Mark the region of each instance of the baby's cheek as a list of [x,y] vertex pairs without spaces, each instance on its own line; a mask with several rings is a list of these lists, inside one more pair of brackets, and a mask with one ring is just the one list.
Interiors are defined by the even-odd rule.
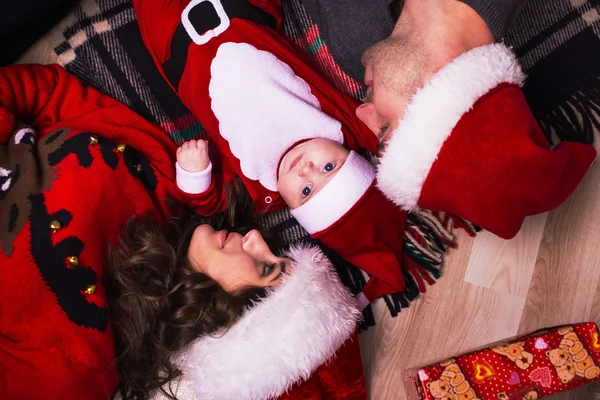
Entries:
[[293,209],[297,208],[300,205],[298,200],[293,189],[293,183],[286,173],[279,178],[278,184],[278,189],[281,196],[284,201]]

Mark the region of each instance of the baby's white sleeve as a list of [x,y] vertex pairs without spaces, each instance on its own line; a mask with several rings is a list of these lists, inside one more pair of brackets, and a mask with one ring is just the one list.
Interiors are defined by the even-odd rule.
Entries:
[[179,189],[185,193],[190,194],[201,194],[208,190],[212,181],[212,163],[209,163],[208,167],[202,171],[196,172],[189,172],[185,170],[176,162],[176,183]]

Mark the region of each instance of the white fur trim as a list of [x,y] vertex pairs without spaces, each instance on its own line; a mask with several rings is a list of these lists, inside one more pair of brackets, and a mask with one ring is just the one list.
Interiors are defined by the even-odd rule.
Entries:
[[416,207],[427,176],[441,148],[463,115],[469,111],[477,100],[501,83],[508,83],[522,86],[524,79],[524,75],[512,51],[503,44],[494,44],[476,48],[460,56],[437,72],[427,84],[414,95],[386,148],[378,166],[378,186],[387,197],[405,210],[411,210]]
[[294,73],[291,67],[266,50],[259,50],[248,43],[227,43],[221,44],[211,64],[211,78],[209,89],[212,110],[219,121],[219,130],[222,137],[228,141],[232,155],[239,159],[241,171],[247,178],[258,181],[270,191],[278,191],[278,165],[283,156],[294,144],[306,139],[323,138],[342,144],[344,139],[339,121],[324,113],[318,100],[312,93],[309,84]]
[[360,315],[352,295],[340,281],[330,262],[317,247],[298,248],[290,249],[288,256],[294,261],[291,274],[285,277],[282,285],[272,290],[268,297],[247,311],[241,319],[228,331],[222,335],[209,336],[198,339],[174,360],[190,383],[198,399],[209,400],[257,400],[278,397],[289,389],[294,383],[309,378],[315,369],[331,358],[354,331]]
[[291,210],[291,214],[308,233],[312,235],[329,227],[347,213],[365,193],[375,179],[375,167],[353,150],[348,157],[338,172],[319,192],[298,208]]
[[176,182],[179,189],[188,194],[198,194],[203,193],[209,188],[212,181],[212,163],[209,163],[208,167],[204,170],[199,172],[191,172],[184,170],[176,161]]

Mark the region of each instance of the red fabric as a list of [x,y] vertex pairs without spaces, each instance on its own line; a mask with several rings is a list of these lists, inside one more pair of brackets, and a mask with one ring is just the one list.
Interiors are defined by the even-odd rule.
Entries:
[[564,142],[552,149],[531,112],[521,91],[517,87],[504,84],[479,99],[472,109],[462,117],[441,149],[425,181],[418,203],[420,207],[455,214],[505,239],[510,239],[517,234],[525,217],[549,211],[564,202],[577,186],[595,159],[596,153],[592,145]]
[[[182,201],[174,184],[173,158],[175,146],[159,128],[147,122],[123,105],[82,84],[57,66],[17,66],[0,69],[0,114],[30,122],[37,132],[31,158],[18,160],[21,175],[0,200],[1,207],[0,290],[0,398],[107,399],[117,384],[111,326],[107,321],[105,293],[102,284],[107,258],[107,247],[118,231],[131,216],[153,211],[164,217],[168,212],[163,199],[167,197]],[[142,173],[156,176],[156,189],[148,190],[137,175],[131,174],[123,160],[125,153],[113,152],[118,162],[113,170],[102,158],[100,145],[72,147],[91,154],[91,165],[82,167],[82,155],[65,153],[63,159],[51,167],[49,162],[59,149],[69,149],[68,141],[81,137],[86,145],[91,132],[112,141],[137,148],[150,164]],[[13,241],[4,228],[13,207],[21,213],[32,213]],[[13,147],[14,119],[2,117],[0,150],[18,151],[23,144]],[[93,294],[85,294],[77,275],[90,270],[95,274],[91,282],[97,287]],[[46,220],[35,216],[44,209],[37,208],[27,199],[38,194],[49,216]],[[53,234],[48,223],[51,218],[59,220],[64,226]],[[38,182],[25,174],[29,168],[38,168]],[[68,265],[67,256],[78,256],[79,266]],[[60,128],[67,128],[67,134],[49,141]],[[72,218],[51,216],[66,209]],[[13,203],[16,191],[23,192],[21,202]],[[80,316],[84,313],[98,314],[98,318]],[[51,184],[46,187],[41,183],[49,177]],[[81,247],[72,244],[73,240],[81,241]]]
[[422,398],[426,400],[443,399],[468,399],[493,400],[503,399],[534,400],[568,390],[600,380],[600,348],[598,328],[594,321],[575,325],[554,328],[522,337],[482,350],[459,356],[447,361],[420,369],[416,377],[416,383]]
[[[111,327],[107,315],[105,293],[102,284],[107,258],[107,248],[130,216],[150,213],[163,218],[169,215],[165,200],[186,201],[174,184],[174,164],[175,146],[159,127],[147,122],[123,105],[82,84],[58,66],[15,66],[0,69],[0,166],[17,152],[21,155],[20,176],[0,198],[0,385],[0,398],[15,399],[108,399],[116,386],[118,378],[115,366]],[[358,341],[355,337],[345,343],[337,358],[319,368],[317,373],[297,389],[316,398],[362,399],[365,390]],[[37,132],[33,148],[26,142],[16,145],[15,119],[29,121]],[[27,219],[23,226],[17,226],[14,241],[4,228],[10,225],[9,217],[14,205]],[[63,226],[53,234],[48,221],[55,218],[60,220]],[[83,284],[80,275],[91,271],[92,281]],[[94,294],[84,294],[88,283],[97,285]],[[70,266],[67,257],[77,255],[79,266]],[[130,167],[147,160],[140,174]],[[43,209],[32,206],[34,198],[42,199]],[[16,191],[22,192],[22,202],[13,203]],[[97,135],[100,144],[89,144],[91,134]],[[39,211],[47,211],[46,219],[40,222]],[[127,144],[125,152],[119,152],[116,145]],[[337,397],[337,387],[349,397]],[[43,185],[48,178],[51,184]]]
[[321,241],[327,246],[339,252],[347,260],[372,276],[363,288],[363,293],[370,302],[381,296],[405,290],[405,283],[402,274],[402,258],[404,227],[406,217],[404,212],[391,202],[373,184],[349,212],[324,231],[316,233],[312,237]]
[[[227,42],[248,43],[260,50],[269,51],[291,67],[295,73],[309,84],[313,95],[317,98],[323,111],[341,122],[346,147],[351,150],[362,148],[375,152],[377,145],[376,137],[355,116],[355,111],[359,103],[349,96],[339,91],[317,71],[311,60],[284,37],[267,27],[241,18],[231,18],[230,26],[226,30],[203,45],[197,45],[193,43],[189,46],[186,66],[179,87],[175,88],[183,102],[201,122],[211,140],[215,143],[218,153],[222,155],[222,175],[212,180],[230,181],[236,176],[240,177],[253,199],[257,201],[258,211],[272,210],[286,206],[278,193],[269,191],[258,182],[244,176],[241,170],[239,160],[232,155],[228,142],[219,134],[219,122],[213,113],[208,90],[211,76],[210,72],[211,62],[221,44]],[[172,36],[181,19],[181,13],[190,1],[186,0],[175,1],[165,0],[134,0],[134,6],[143,39],[161,73],[165,76],[162,65],[170,56],[170,48]],[[218,185],[201,195],[196,196],[194,200],[196,207],[207,213],[211,213],[222,208],[225,200],[221,189]],[[271,13],[280,21],[280,1],[253,1],[257,5]]]
[[278,400],[360,400],[367,399],[366,388],[364,378],[363,368],[358,345],[358,335],[356,331],[344,344],[339,350],[335,357],[325,364],[319,367],[311,377],[306,381],[300,384],[295,385],[289,392],[279,397]]
[[[221,181],[231,180],[235,175],[240,176],[254,199],[258,202],[259,212],[269,207],[280,207],[284,205],[278,193],[270,192],[257,181],[243,176],[238,159],[232,155],[228,142],[219,133],[219,122],[213,113],[208,89],[211,77],[211,62],[221,44],[227,42],[246,42],[262,50],[269,51],[291,67],[297,75],[309,84],[312,92],[318,99],[323,111],[339,120],[342,124],[346,147],[353,150],[363,147],[375,152],[377,143],[375,137],[354,115],[358,102],[337,90],[315,70],[305,55],[275,32],[265,26],[238,18],[232,18],[230,26],[221,34],[202,45],[191,44],[183,77],[177,89],[182,100],[203,124],[209,137],[217,144],[218,151],[224,158],[222,176],[212,180],[209,190],[192,198],[198,212],[210,214],[223,208],[224,199]],[[355,206],[349,216],[322,235],[312,236],[321,240],[353,264],[374,276],[364,288],[364,293],[370,301],[380,296],[403,290],[404,284],[401,267],[402,238],[405,218],[405,214],[374,189],[368,196],[364,196],[362,210]],[[133,1],[143,38],[160,70],[163,64],[170,56],[169,48],[172,35],[181,18],[181,13],[189,1],[167,2],[163,0],[145,1]],[[360,240],[348,240],[347,233],[358,229],[361,233]],[[379,215],[373,216],[374,210],[378,210]]]
[[[232,18],[226,31],[202,45],[191,44],[188,49],[186,66],[178,88],[174,88],[183,102],[201,122],[209,138],[215,145],[218,153],[222,155],[220,176],[214,176],[210,188],[204,193],[193,197],[193,205],[199,212],[208,214],[223,209],[225,200],[222,185],[237,176],[241,178],[251,196],[257,203],[257,212],[262,213],[268,209],[272,211],[285,205],[279,194],[266,189],[257,181],[248,178],[242,173],[239,160],[232,155],[228,142],[220,135],[218,119],[213,114],[208,90],[211,76],[210,67],[220,45],[225,42],[248,43],[260,50],[269,51],[291,67],[296,74],[309,84],[313,95],[317,98],[323,111],[341,122],[346,147],[353,151],[362,147],[375,152],[377,145],[376,137],[354,115],[359,102],[340,92],[315,70],[309,58],[279,34],[265,26],[238,18]],[[363,373],[358,350],[358,341],[354,340],[343,347],[345,354],[352,352],[354,361],[335,360],[320,369],[310,380],[296,387],[288,396],[295,399],[353,399],[366,398]],[[168,0],[133,0],[134,6],[143,39],[161,73],[166,78],[162,65],[170,56],[171,39],[177,26],[180,22],[183,9],[189,4],[189,0],[174,1]],[[271,0],[254,0],[254,4],[275,16],[281,27],[280,2]],[[396,232],[402,239],[403,221]]]
[[[203,124],[209,137],[216,143],[219,153],[224,157],[222,176],[213,179],[209,190],[192,198],[198,212],[210,214],[223,208],[224,199],[221,181],[231,180],[235,175],[240,176],[251,195],[258,203],[259,212],[271,207],[280,207],[284,204],[278,193],[270,192],[257,181],[245,177],[241,170],[239,160],[232,155],[228,142],[219,134],[219,123],[212,110],[208,89],[211,77],[211,62],[221,44],[227,42],[246,42],[262,50],[269,51],[291,67],[297,75],[309,84],[323,111],[341,121],[346,147],[353,151],[362,147],[376,152],[377,142],[375,136],[354,116],[358,103],[353,99],[337,90],[317,72],[306,56],[278,34],[265,26],[234,17],[226,31],[202,45],[190,44],[185,72],[177,90],[182,100]],[[364,196],[362,210],[355,206],[350,215],[323,234],[315,236],[355,265],[374,276],[364,288],[364,293],[370,301],[382,295],[404,290],[401,266],[402,236],[406,215],[374,189],[368,196]],[[161,0],[145,1],[133,1],[143,38],[162,73],[162,64],[170,57],[169,48],[172,34],[181,18],[181,12],[190,1],[168,2]],[[349,240],[346,233],[360,230],[359,240]],[[378,209],[378,216],[371,215]]]

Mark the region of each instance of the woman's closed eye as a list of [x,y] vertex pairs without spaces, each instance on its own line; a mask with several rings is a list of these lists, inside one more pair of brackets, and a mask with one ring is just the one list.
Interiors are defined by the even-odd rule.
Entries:
[[275,268],[275,264],[265,264],[263,268],[263,271],[262,276],[264,277],[268,276],[272,273]]

